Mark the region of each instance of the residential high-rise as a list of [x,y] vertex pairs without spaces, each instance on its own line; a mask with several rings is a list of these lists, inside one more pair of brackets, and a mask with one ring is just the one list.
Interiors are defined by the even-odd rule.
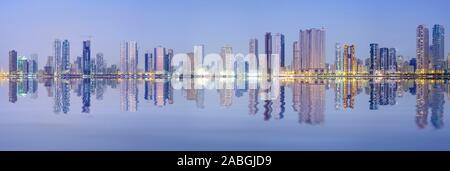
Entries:
[[268,31],[265,35],[265,46],[266,64],[265,68],[267,70],[263,73],[267,74],[270,74],[272,71],[271,67],[272,65],[272,47],[272,34],[269,32]]
[[28,58],[24,56],[19,56],[17,62],[18,71],[19,75],[28,75],[29,73],[29,67]]
[[154,47],[155,67],[154,65],[155,70],[155,74],[160,75],[168,74],[167,73],[167,68],[165,68],[167,65],[168,60],[166,59],[167,55],[166,54],[166,50],[164,47],[160,46],[159,46],[155,48]]
[[424,25],[419,25],[416,30],[416,45],[417,65],[417,69],[416,71],[420,73],[428,73],[429,65],[429,32],[428,28]]
[[120,63],[121,67],[121,72],[124,74],[133,75],[137,74],[138,66],[138,51],[137,42],[133,41],[128,41],[130,42],[125,42],[121,43]]
[[335,70],[338,71],[342,71],[343,69],[343,67],[342,52],[340,43],[336,43],[335,46]]
[[278,75],[280,70],[278,69],[285,67],[285,38],[283,34],[279,33],[271,34],[269,31],[265,36],[265,45],[267,68],[267,73],[271,75],[274,74],[274,75]]
[[225,45],[227,46],[222,47],[221,50],[220,55],[222,59],[223,64],[223,68],[222,66],[224,73],[223,71],[222,75],[229,76],[233,75],[234,77],[234,69],[233,71],[234,66],[234,62],[232,58],[233,58],[233,50],[231,46]]
[[374,75],[379,69],[380,60],[378,44],[374,43],[370,44],[370,55],[369,70],[369,74]]
[[168,49],[167,51],[166,64],[166,68],[169,73],[169,74],[173,73],[173,67],[171,66],[172,60],[174,56],[174,52],[173,49]]
[[83,71],[83,75],[90,75],[91,73],[91,44],[90,40],[85,40],[87,41],[83,41]]
[[389,48],[380,48],[380,71],[384,73],[388,73],[387,72],[389,69]]
[[388,69],[390,73],[395,73],[397,70],[397,60],[396,51],[398,51],[394,48],[389,48],[388,66],[387,70]]
[[343,64],[343,70],[345,73],[352,74],[356,74],[358,68],[357,63],[357,61],[355,49],[355,45],[350,45],[344,44],[344,51],[343,55],[344,59]]
[[37,75],[38,69],[38,54],[31,54],[28,59],[29,74],[35,75],[36,73]]
[[293,44],[293,56],[292,67],[294,71],[300,71],[301,67],[301,61],[300,54],[300,50],[298,41],[294,41]]
[[17,74],[18,67],[17,66],[17,51],[13,50],[9,51],[9,73],[10,75],[14,75]]
[[248,61],[249,65],[249,75],[254,76],[256,76],[258,72],[259,64],[259,57],[258,44],[258,40],[256,39],[250,39],[249,44],[249,57]]
[[147,52],[146,52],[144,56],[144,60],[145,64],[144,65],[144,69],[146,73],[153,72],[153,54],[149,51]]
[[105,74],[106,72],[106,63],[104,59],[104,54],[102,53],[97,53],[96,56],[96,74]]
[[445,36],[444,38],[445,31],[443,26],[441,25],[436,24],[433,28],[432,39],[431,54],[432,60],[431,58],[432,69],[439,70],[445,69],[443,65],[445,60],[444,61],[445,57],[444,50],[445,48],[444,43]]
[[62,43],[62,52],[61,67],[62,73],[68,72],[70,69],[70,44],[68,40],[64,40]]
[[193,62],[195,67],[194,69],[195,69],[194,73],[197,74],[198,74],[198,73],[201,69],[203,65],[204,59],[204,45],[195,45],[194,48],[194,61],[190,61]]
[[54,56],[53,54],[54,60],[54,69],[55,75],[60,75],[62,71],[62,53],[61,41],[58,39],[57,38],[54,42],[53,48]]
[[318,29],[312,28],[314,29],[300,30],[299,35],[299,40],[301,64],[301,70],[311,72],[317,73],[321,73],[325,72],[325,29]]
[[447,70],[450,70],[450,52],[447,57]]

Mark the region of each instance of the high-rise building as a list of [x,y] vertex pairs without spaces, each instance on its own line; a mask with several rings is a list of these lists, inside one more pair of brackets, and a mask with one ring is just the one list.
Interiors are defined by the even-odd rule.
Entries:
[[90,40],[86,40],[88,41],[83,41],[83,71],[83,75],[90,75],[91,73],[91,44]]
[[387,72],[389,69],[389,48],[380,48],[380,71],[384,73],[388,73]]
[[53,66],[55,74],[56,75],[60,75],[62,71],[62,53],[61,41],[58,39],[57,38],[54,42],[53,48],[54,56],[53,54],[54,59],[54,63],[55,62]]
[[173,49],[169,49],[167,50],[166,65],[166,69],[168,70],[169,74],[173,73],[173,69],[174,70],[172,66],[171,67],[172,60],[174,56],[174,54]]
[[159,75],[163,75],[167,74],[167,68],[166,68],[168,60],[166,59],[167,57],[166,50],[164,47],[160,46],[159,46],[155,48],[154,47],[155,67],[154,65],[155,70],[155,74]]
[[224,73],[223,71],[222,75],[229,76],[233,75],[234,77],[234,69],[233,71],[234,66],[234,62],[232,58],[233,58],[233,50],[231,46],[225,45],[227,46],[222,47],[221,50],[220,55],[222,59],[223,64],[223,68],[222,66]]
[[417,69],[416,71],[420,73],[428,73],[429,65],[429,32],[428,28],[424,25],[420,25],[417,27],[416,34],[416,45],[417,65]]
[[355,49],[355,45],[350,45],[344,44],[344,52],[343,57],[344,55],[343,68],[344,72],[347,73],[352,74],[356,74],[358,68],[357,63],[357,61]]
[[444,50],[445,48],[444,43],[445,36],[444,38],[445,31],[444,27],[441,25],[436,24],[433,28],[432,39],[432,43],[431,54],[432,60],[431,58],[432,69],[439,70],[445,69],[443,65],[445,57]]
[[447,57],[447,69],[450,70],[450,52]]
[[38,69],[38,54],[31,54],[29,58],[28,59],[29,74],[35,75],[36,73],[37,75]]
[[97,53],[96,56],[96,73],[99,74],[105,74],[106,72],[106,63],[104,59],[104,54],[102,53]]
[[253,76],[257,76],[259,65],[259,57],[258,44],[258,40],[256,39],[250,39],[249,44],[249,60],[248,58],[249,66],[249,75]]
[[271,34],[269,31],[265,36],[265,45],[267,68],[267,73],[271,75],[278,75],[280,70],[278,69],[286,67],[285,66],[285,38],[283,34],[279,33]]
[[70,44],[68,40],[64,40],[62,43],[62,54],[61,65],[61,69],[63,73],[68,72],[70,69]]
[[321,73],[325,72],[325,29],[318,29],[312,28],[314,29],[300,30],[299,35],[299,40],[301,64],[301,70],[311,72],[317,73]]
[[272,71],[271,67],[272,65],[272,47],[272,34],[269,32],[268,31],[265,35],[265,49],[266,61],[265,59],[266,64],[265,68],[266,70],[265,74],[270,74]]
[[204,59],[204,45],[195,45],[194,48],[194,61],[190,61],[194,63],[195,69],[194,73],[197,74],[198,74],[201,69],[203,65]]
[[389,50],[388,65],[388,69],[390,73],[395,73],[397,70],[397,60],[396,51],[398,51],[394,48],[390,48]]
[[121,44],[120,63],[121,61],[121,72],[124,74],[133,75],[137,74],[138,68],[138,51],[137,42],[133,41],[128,41],[130,42],[125,42]]
[[293,61],[292,63],[294,72],[295,71],[300,71],[301,69],[301,62],[300,53],[300,49],[298,41],[294,41],[293,44]]
[[343,69],[343,67],[342,52],[340,43],[336,43],[335,46],[335,70],[338,71],[342,71]]
[[144,65],[144,69],[146,73],[151,72],[153,72],[153,54],[149,51],[147,52],[146,52],[144,56],[144,60],[145,64]]
[[369,74],[373,75],[379,70],[380,62],[379,62],[380,60],[378,44],[374,43],[370,44],[370,55],[369,70]]
[[17,62],[17,51],[13,50],[9,51],[9,73],[10,75],[14,75],[17,74],[18,69]]
[[28,58],[24,56],[19,56],[17,62],[18,71],[19,75],[28,75],[29,73],[29,67]]

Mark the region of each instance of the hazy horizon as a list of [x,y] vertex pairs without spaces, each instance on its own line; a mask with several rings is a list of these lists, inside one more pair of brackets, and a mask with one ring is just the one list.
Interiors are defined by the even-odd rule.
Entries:
[[[52,44],[55,39],[69,39],[71,46],[71,62],[81,54],[82,41],[92,35],[92,56],[99,52],[103,52],[108,64],[119,64],[120,41],[136,40],[140,48],[139,55],[139,61],[143,61],[143,55],[146,51],[159,45],[174,49],[174,53],[184,53],[193,51],[193,46],[197,44],[204,44],[206,53],[218,53],[223,45],[232,45],[234,53],[247,53],[249,38],[258,38],[260,52],[264,52],[263,40],[265,32],[280,32],[286,35],[286,61],[288,65],[292,60],[292,43],[298,39],[298,33],[299,29],[326,28],[326,47],[327,63],[334,63],[334,46],[335,42],[355,44],[358,59],[363,59],[369,56],[369,43],[379,43],[381,47],[396,47],[399,55],[409,58],[415,57],[415,35],[416,27],[420,24],[425,24],[430,30],[430,45],[432,40],[431,32],[434,24],[440,24],[447,28],[450,24],[450,14],[446,11],[446,7],[450,7],[450,1],[442,0],[418,1],[419,0],[406,1],[400,0],[396,1],[380,0],[376,2],[362,0],[345,0],[337,2],[330,0],[307,1],[275,0],[260,1],[254,0],[241,1],[233,0],[222,1],[180,0],[151,1],[135,0],[126,1],[114,0],[98,0],[94,1],[80,0],[66,0],[62,1],[52,0],[33,1],[29,0],[17,0],[13,1],[4,1],[0,7],[0,19],[1,23],[0,36],[0,54],[5,55],[0,60],[0,68],[4,70],[8,69],[8,51],[13,49],[17,50],[19,55],[39,54],[40,70],[52,52]],[[445,54],[450,53],[450,44],[446,39]],[[139,62],[139,67],[143,69],[143,62]]]

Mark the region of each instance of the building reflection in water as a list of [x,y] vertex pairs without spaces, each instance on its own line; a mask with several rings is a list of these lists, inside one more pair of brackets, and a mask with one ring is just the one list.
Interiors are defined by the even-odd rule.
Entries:
[[124,112],[135,112],[137,111],[138,99],[138,95],[137,80],[135,79],[125,79],[120,81],[120,88],[121,86],[120,93],[120,101],[121,111]]
[[[311,125],[322,124],[325,120],[325,112],[326,92],[330,87],[334,92],[334,110],[353,110],[357,106],[356,97],[364,91],[368,99],[369,110],[378,110],[396,105],[400,98],[415,96],[415,121],[418,128],[425,128],[431,124],[432,128],[439,129],[444,126],[444,114],[445,94],[450,100],[450,89],[448,81],[436,80],[412,80],[384,79],[378,78],[363,80],[337,78],[329,80],[308,78],[302,79],[274,79],[266,80],[259,78],[250,78],[246,79],[240,78],[205,78],[195,79],[182,79],[180,90],[185,101],[194,101],[196,109],[205,109],[205,97],[207,93],[217,92],[220,106],[227,108],[232,107],[235,98],[236,102],[247,102],[248,114],[257,116],[258,114],[263,120],[284,119],[286,111],[286,93],[292,93],[292,108],[298,115],[298,122]],[[53,104],[53,113],[58,114],[62,113],[67,114],[71,112],[71,98],[77,98],[82,100],[81,113],[91,113],[91,95],[97,101],[103,101],[108,87],[116,90],[119,86],[120,100],[120,108],[122,112],[138,112],[139,100],[139,88],[143,84],[144,91],[143,96],[144,101],[149,102],[140,105],[154,105],[158,107],[164,107],[175,103],[174,94],[174,88],[171,81],[164,79],[147,80],[131,79],[123,79],[119,80],[111,79],[9,79],[8,86],[8,102],[15,104],[22,98],[38,99],[38,85],[42,84],[48,97],[52,98]]]
[[296,80],[293,84],[293,109],[298,113],[299,117],[299,123],[304,123],[314,125],[320,124],[324,122],[325,110],[325,87],[324,80]]

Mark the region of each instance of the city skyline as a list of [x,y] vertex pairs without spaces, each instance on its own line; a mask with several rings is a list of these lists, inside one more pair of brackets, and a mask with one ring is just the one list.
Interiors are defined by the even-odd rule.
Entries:
[[[364,59],[369,57],[369,43],[376,42],[387,47],[397,47],[397,54],[403,54],[407,59],[415,57],[415,44],[414,37],[417,25],[424,24],[432,31],[434,24],[439,24],[445,27],[449,25],[443,5],[436,7],[431,3],[414,1],[406,3],[392,2],[388,8],[396,8],[396,13],[391,15],[379,14],[373,16],[367,8],[368,2],[345,1],[335,4],[337,8],[349,5],[355,8],[354,12],[346,11],[339,13],[330,7],[329,1],[310,2],[302,1],[298,2],[286,1],[279,2],[271,1],[257,5],[261,10],[275,4],[287,10],[270,14],[249,15],[243,19],[235,18],[239,14],[247,14],[246,7],[256,2],[252,1],[241,2],[233,1],[228,3],[222,2],[209,2],[189,1],[188,6],[196,7],[188,10],[180,8],[179,2],[153,2],[153,6],[161,6],[172,5],[173,9],[193,13],[188,15],[200,19],[180,22],[181,15],[170,15],[163,11],[155,11],[155,16],[149,15],[142,12],[139,6],[149,2],[136,1],[136,3],[123,4],[116,1],[96,2],[87,8],[87,13],[82,15],[81,19],[75,19],[77,13],[73,9],[61,14],[61,16],[50,16],[46,13],[38,13],[36,21],[28,23],[23,21],[35,11],[54,7],[59,10],[71,7],[85,6],[86,2],[74,2],[68,1],[63,4],[58,2],[48,3],[39,3],[27,1],[7,2],[1,8],[3,14],[0,18],[4,24],[5,29],[1,33],[0,50],[5,56],[12,49],[16,50],[19,56],[28,56],[32,54],[38,54],[41,61],[46,61],[45,57],[53,54],[51,46],[54,39],[70,40],[71,57],[82,56],[82,47],[80,42],[92,35],[92,54],[104,53],[105,59],[112,64],[119,64],[119,51],[120,43],[124,40],[135,40],[140,44],[139,51],[144,52],[160,45],[174,49],[175,53],[190,52],[194,44],[205,44],[205,53],[219,52],[221,47],[227,44],[233,47],[233,52],[247,53],[248,49],[248,39],[254,37],[262,41],[265,32],[280,32],[286,36],[286,63],[291,63],[293,54],[292,43],[297,40],[298,30],[303,29],[324,27],[327,33],[326,50],[326,63],[334,64],[334,43],[339,42],[351,42],[358,47],[358,59]],[[137,16],[137,20],[127,21],[116,15],[117,21],[103,21],[99,20],[104,14],[92,11],[101,5],[106,10],[117,9],[121,4],[133,16]],[[228,26],[221,29],[214,29],[217,27],[199,27],[198,22],[215,24],[219,21],[211,21],[214,16],[224,20],[226,24],[237,23],[246,27],[233,28]],[[422,15],[408,17],[409,21],[396,22],[407,17],[404,12],[411,10],[418,6],[424,6]],[[198,9],[197,5],[206,5],[206,7],[217,7],[210,17],[206,17],[200,12],[194,10]],[[148,29],[149,25],[144,24],[146,20],[151,20],[169,22],[166,27]],[[112,27],[118,20],[127,23],[135,23],[136,27],[128,30],[122,27]],[[7,58],[1,58],[0,65],[3,71],[7,70]],[[76,30],[70,22],[72,18],[83,26]],[[236,14],[229,14],[225,13],[231,5],[235,5]],[[323,16],[315,16],[315,11],[331,11]],[[350,23],[358,24],[358,29],[348,27]],[[446,43],[444,55],[449,52],[449,43]],[[186,29],[179,31],[179,24],[183,24]],[[272,24],[261,24],[264,18]],[[243,25],[245,19],[254,19],[248,23]],[[310,11],[310,17],[300,16]],[[18,28],[37,28],[32,31]],[[11,10],[25,10],[22,14]],[[448,1],[436,1],[442,4],[448,4]],[[375,21],[363,18],[375,17]],[[139,63],[139,68],[144,68],[143,63]],[[260,45],[259,50],[261,53],[264,47]],[[48,28],[49,25],[54,26],[55,30]],[[87,24],[93,24],[87,28],[83,27]],[[432,43],[432,35],[430,35],[430,46]],[[377,28],[368,28],[376,24]],[[143,52],[139,57],[143,61]],[[357,12],[361,16],[354,16]],[[280,17],[284,20],[275,20]],[[61,17],[68,20],[60,20]],[[381,21],[386,24],[380,25]]]

